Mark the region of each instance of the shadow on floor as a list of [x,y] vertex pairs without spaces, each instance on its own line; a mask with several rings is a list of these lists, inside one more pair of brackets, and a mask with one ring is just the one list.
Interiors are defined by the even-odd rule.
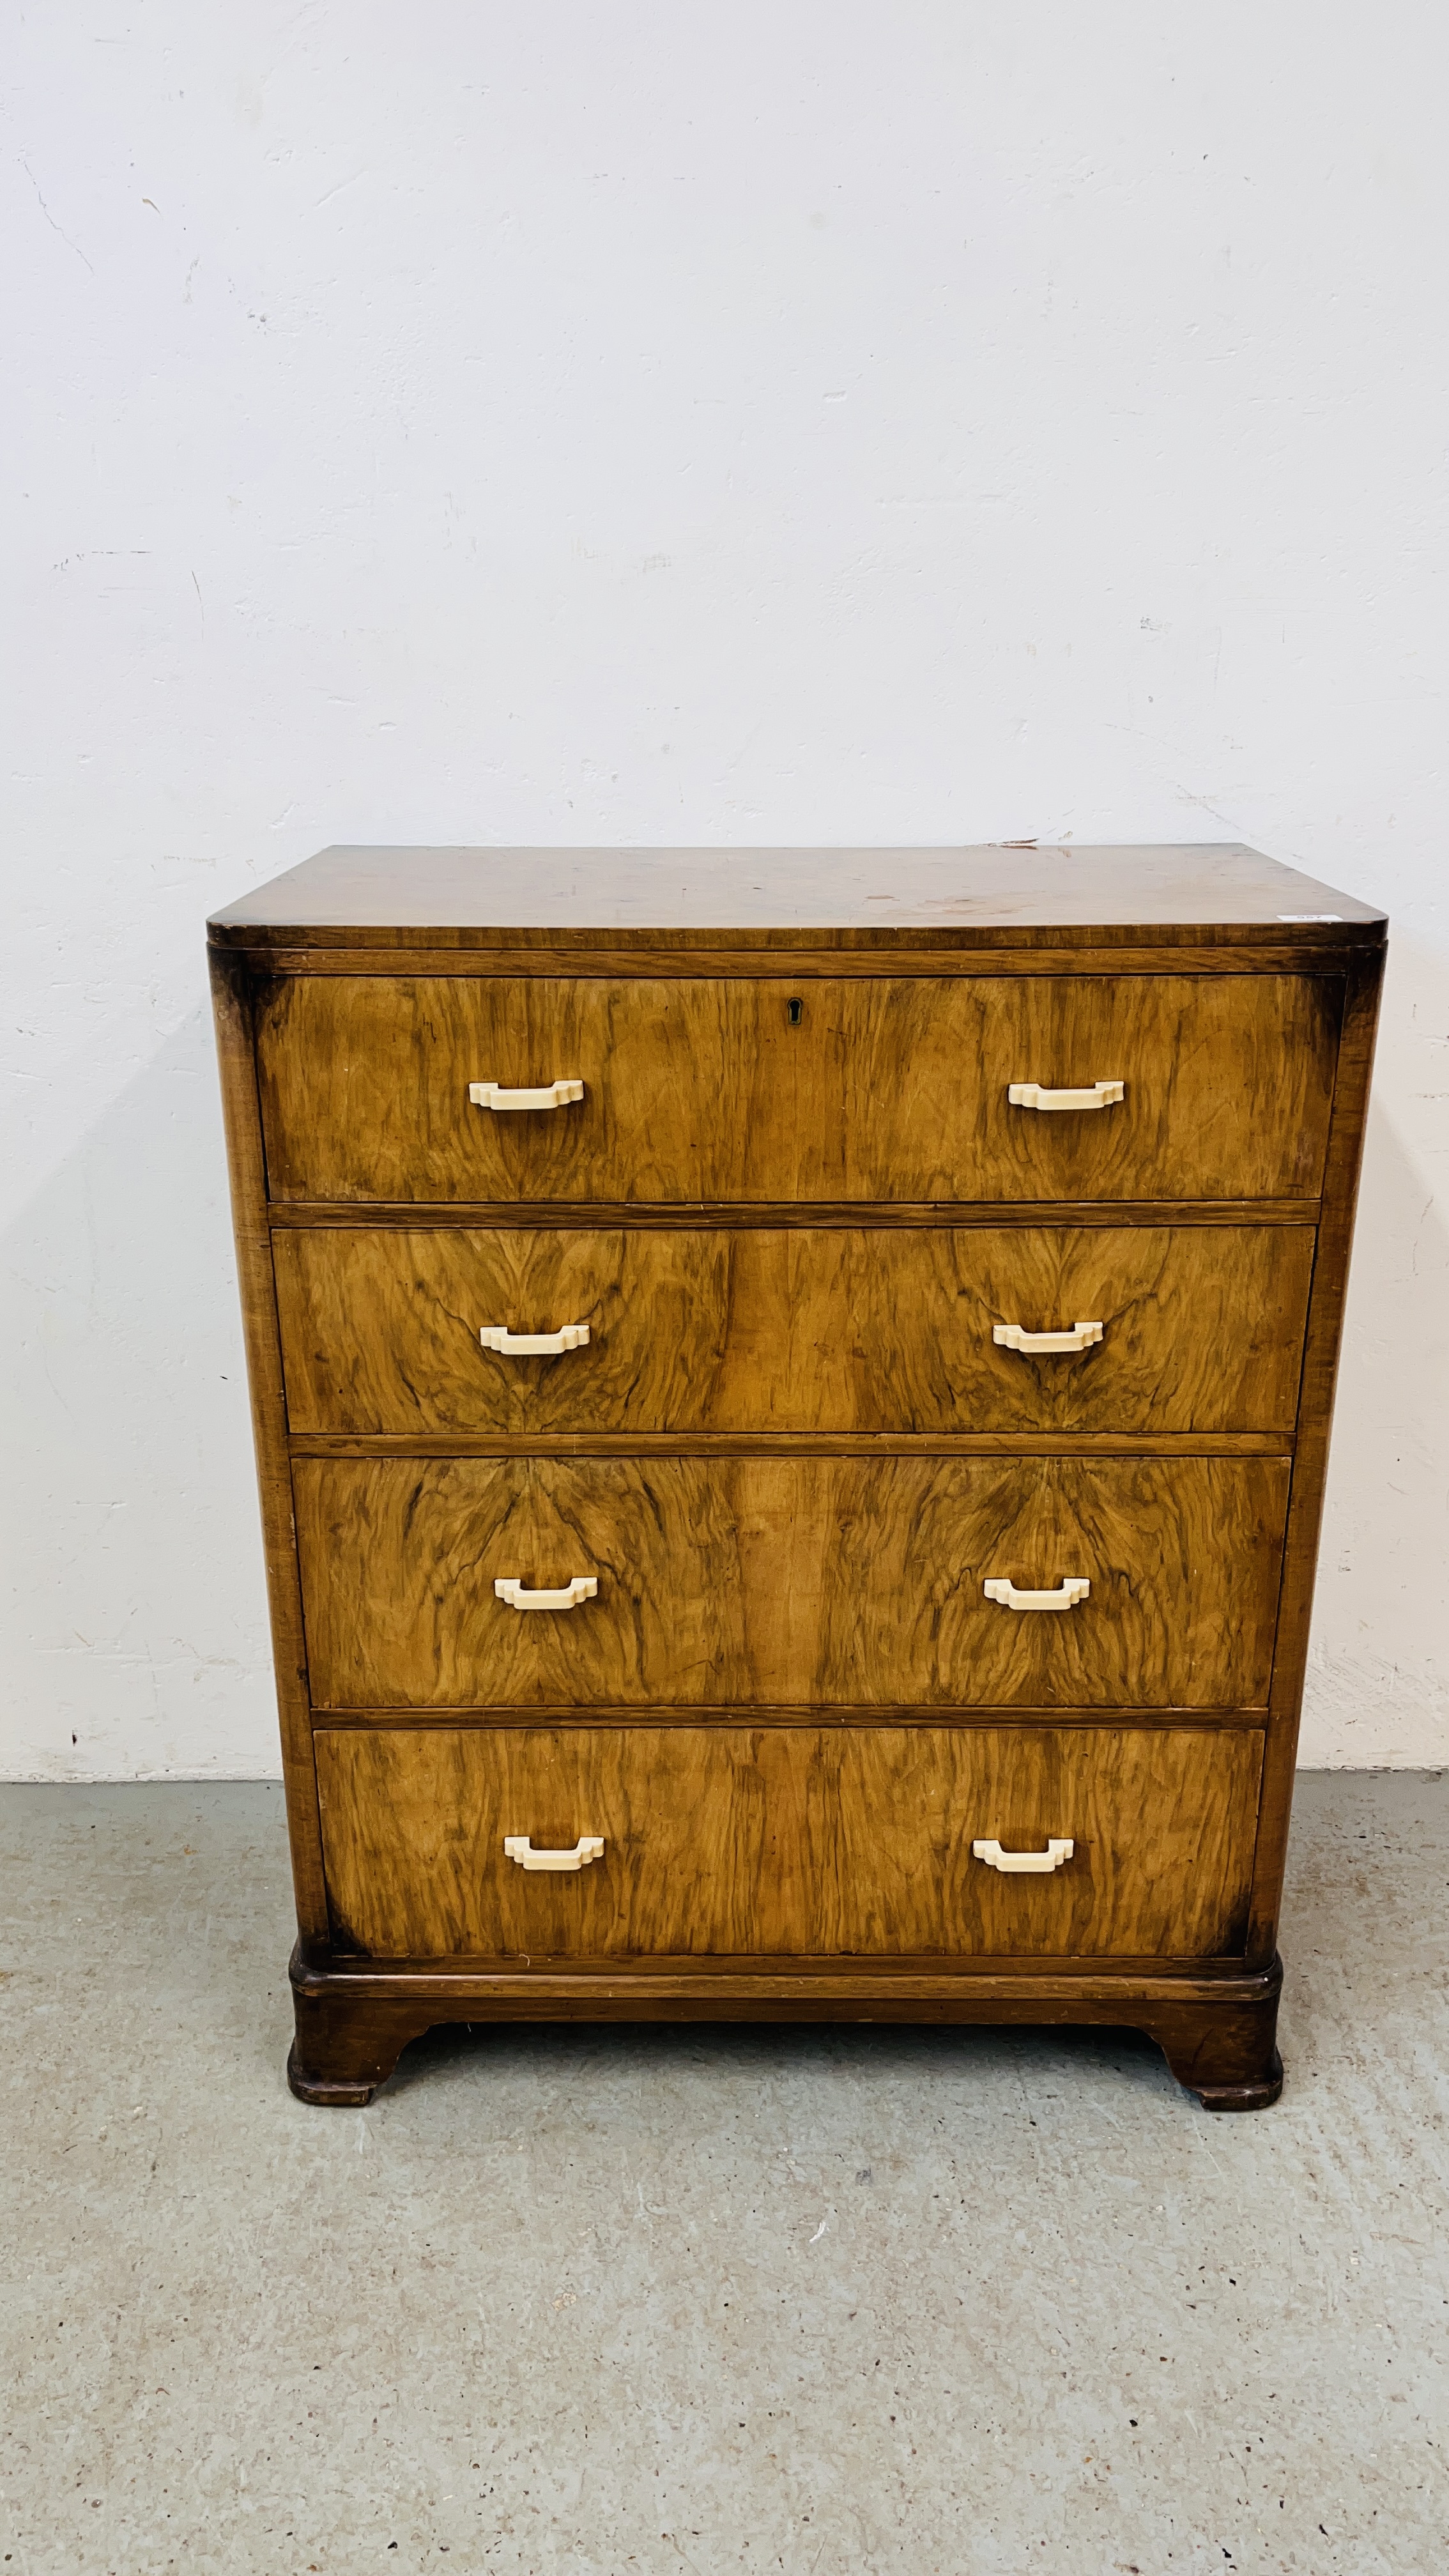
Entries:
[[1062,2026],[1048,2028],[783,2025],[776,2024],[682,2025],[650,2023],[569,2024],[520,2022],[507,2025],[442,2024],[409,2043],[378,2101],[440,2078],[528,2072],[560,2083],[572,2075],[630,2074],[650,2083],[713,2073],[746,2076],[765,2086],[828,2070],[890,2084],[915,2076],[970,2074],[981,2081],[1011,2079],[1032,2089],[1099,2076],[1135,2089],[1179,2091],[1156,2044],[1137,2030]]

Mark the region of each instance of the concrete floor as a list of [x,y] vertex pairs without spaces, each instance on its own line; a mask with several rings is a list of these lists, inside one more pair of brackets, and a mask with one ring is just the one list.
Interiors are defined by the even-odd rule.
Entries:
[[366,2113],[307,2110],[286,2093],[288,1890],[279,1796],[270,1786],[0,1789],[5,2224],[0,2509],[4,2569],[102,2576],[332,2576],[453,2565],[527,2576],[787,2571],[785,2576],[1009,2576],[1438,2570],[1449,2546],[1444,1968],[1449,1779],[1335,1774],[1301,1781],[1286,1924],[1285,2098],[1275,2111],[1236,2120],[1203,2115],[1137,2038],[1021,2033],[586,2031],[434,2034]]

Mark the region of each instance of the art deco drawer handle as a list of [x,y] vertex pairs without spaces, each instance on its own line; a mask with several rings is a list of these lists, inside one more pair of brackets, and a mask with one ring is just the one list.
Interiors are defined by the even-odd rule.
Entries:
[[1088,1088],[1047,1089],[1034,1082],[1009,1084],[1008,1098],[1011,1105],[1042,1111],[1083,1111],[1098,1110],[1124,1101],[1125,1083],[1123,1079],[1101,1079]]
[[1074,1841],[1068,1839],[1049,1839],[1044,1852],[1021,1852],[1004,1850],[1000,1842],[994,1839],[975,1840],[972,1846],[973,1856],[1003,1873],[1051,1873],[1073,1857]]
[[532,1849],[530,1837],[504,1837],[504,1854],[530,1872],[576,1872],[602,1856],[605,1848],[604,1838],[583,1835],[572,1849]]
[[991,1578],[984,1581],[983,1588],[986,1598],[1014,1611],[1058,1612],[1068,1610],[1089,1596],[1090,1584],[1088,1578],[1068,1577],[1054,1590],[1019,1590],[1009,1578]]
[[590,1327],[586,1324],[569,1324],[552,1333],[514,1334],[505,1327],[480,1327],[480,1341],[483,1348],[491,1352],[516,1355],[548,1355],[571,1351],[590,1342]]
[[595,1598],[598,1590],[597,1577],[574,1577],[564,1589],[526,1589],[519,1578],[495,1578],[495,1596],[515,1610],[570,1611],[582,1601]]
[[993,1326],[993,1343],[1020,1353],[1047,1353],[1078,1352],[1103,1341],[1103,1322],[1078,1320],[1071,1328],[1037,1333],[1028,1331],[1015,1323]]
[[557,1079],[549,1086],[541,1088],[505,1088],[492,1080],[469,1084],[469,1099],[471,1103],[494,1112],[552,1110],[584,1099],[584,1084],[580,1078]]

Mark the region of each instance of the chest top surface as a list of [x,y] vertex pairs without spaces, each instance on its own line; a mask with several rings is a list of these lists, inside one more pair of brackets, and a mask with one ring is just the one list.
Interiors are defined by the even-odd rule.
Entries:
[[307,947],[713,947],[972,948],[1103,945],[1185,945],[1206,940],[1239,946],[1365,947],[1383,941],[1384,914],[1242,845],[1043,846],[999,844],[978,847],[730,849],[332,846],[218,911],[208,925],[214,947],[261,951]]

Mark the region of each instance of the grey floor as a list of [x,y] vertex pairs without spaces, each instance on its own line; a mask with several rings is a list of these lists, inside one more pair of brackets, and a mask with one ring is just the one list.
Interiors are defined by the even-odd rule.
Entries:
[[440,2033],[417,2045],[367,2113],[307,2110],[286,2093],[288,1890],[278,1793],[264,1786],[0,1789],[5,2234],[0,2516],[6,2570],[324,2576],[435,2566],[588,2576],[1071,2570],[1071,2575],[1439,2570],[1449,2534],[1444,1973],[1449,1779],[1331,1774],[1301,1781],[1286,1922],[1285,2098],[1256,2118],[1210,2119],[1132,2035],[651,2031]]

